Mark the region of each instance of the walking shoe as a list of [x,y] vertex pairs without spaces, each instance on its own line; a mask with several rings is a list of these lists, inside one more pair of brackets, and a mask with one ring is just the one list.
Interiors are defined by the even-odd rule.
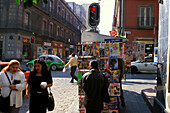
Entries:
[[70,81],[70,83],[75,83],[72,81]]

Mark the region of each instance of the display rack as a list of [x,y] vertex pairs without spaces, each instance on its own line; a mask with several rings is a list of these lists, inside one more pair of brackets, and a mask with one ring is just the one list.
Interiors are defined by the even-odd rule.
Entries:
[[[101,43],[93,42],[95,43],[87,44],[79,44],[78,46],[79,50],[78,51],[79,55],[84,55],[78,57],[78,83],[82,77],[84,73],[88,72],[89,70],[88,65],[89,67],[89,62],[92,60],[96,60],[99,64],[99,68],[102,73],[107,77],[110,84],[108,89],[110,97],[111,102],[109,103],[104,103],[104,108],[102,112],[105,113],[113,113],[111,112],[119,113],[120,109],[119,108],[119,103],[120,89],[120,85],[119,81],[120,71],[118,68],[118,57],[122,57],[122,53],[123,55],[121,48],[122,43],[120,42],[113,43],[109,42]],[[85,97],[83,89],[82,89],[79,84],[79,109],[80,113],[85,113],[85,108],[83,104],[84,98]],[[114,64],[111,63],[115,62],[114,63]]]

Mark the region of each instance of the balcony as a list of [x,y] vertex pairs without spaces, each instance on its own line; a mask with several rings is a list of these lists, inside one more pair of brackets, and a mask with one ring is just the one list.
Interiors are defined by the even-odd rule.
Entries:
[[137,20],[138,24],[139,29],[140,28],[153,29],[155,22],[155,18],[153,17],[138,17],[138,22]]

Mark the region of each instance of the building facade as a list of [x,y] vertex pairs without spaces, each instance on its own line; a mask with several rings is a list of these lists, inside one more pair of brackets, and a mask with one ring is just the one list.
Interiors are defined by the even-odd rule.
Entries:
[[129,41],[130,44],[133,45],[133,41],[139,42],[144,42],[145,44],[145,55],[153,54],[154,50],[155,49],[153,48],[158,46],[158,19],[159,15],[158,13],[159,9],[159,5],[157,1],[153,0],[146,0],[148,1],[142,0],[138,1],[130,0],[115,0],[115,6],[113,22],[113,30],[116,28],[120,36],[121,35],[126,35],[126,37]]
[[75,3],[76,2],[68,2],[68,4],[71,8],[74,13],[78,16],[82,23],[81,25],[84,25],[80,27],[82,28],[81,31],[82,31],[86,30],[86,26],[85,28],[86,24],[86,12],[83,6]]
[[[66,57],[73,52],[75,52],[76,44],[81,41],[81,30],[83,26],[81,20],[73,12],[66,2],[63,0],[56,0],[50,1],[46,4],[35,4],[30,8],[24,9],[22,3],[19,7],[14,0],[0,0],[0,16],[1,14],[0,23],[0,60],[9,60],[14,58],[17,59],[32,59],[30,54],[33,54],[33,58],[37,58],[40,54],[50,54],[59,55],[63,58]],[[35,38],[35,43],[31,45],[30,39],[33,35]],[[31,46],[33,46],[33,50],[31,50]]]

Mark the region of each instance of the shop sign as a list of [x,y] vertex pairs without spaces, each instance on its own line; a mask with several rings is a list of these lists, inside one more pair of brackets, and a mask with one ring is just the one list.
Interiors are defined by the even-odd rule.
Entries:
[[63,48],[63,44],[60,44],[59,47],[62,48]]
[[23,43],[29,43],[29,39],[23,38]]
[[74,45],[70,45],[70,48],[74,48]]
[[158,47],[154,47],[154,64],[157,64],[158,60]]
[[108,32],[110,32],[110,36],[117,36],[117,32],[116,29],[114,30]]
[[59,44],[57,43],[53,43],[53,47],[56,48],[58,48]]
[[103,41],[108,42],[122,42],[124,40],[120,39],[106,39]]
[[44,41],[44,46],[51,46],[51,43],[45,42]]
[[0,38],[3,39],[3,35],[0,35]]

